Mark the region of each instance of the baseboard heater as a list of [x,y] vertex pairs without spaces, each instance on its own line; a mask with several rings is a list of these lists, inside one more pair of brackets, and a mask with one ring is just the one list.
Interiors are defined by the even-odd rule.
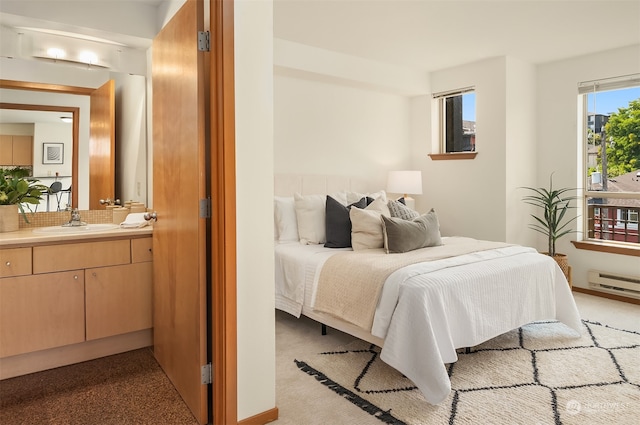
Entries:
[[595,290],[628,297],[640,299],[640,277],[634,276],[627,276],[601,271],[593,270],[589,270],[588,275],[588,280],[590,288]]

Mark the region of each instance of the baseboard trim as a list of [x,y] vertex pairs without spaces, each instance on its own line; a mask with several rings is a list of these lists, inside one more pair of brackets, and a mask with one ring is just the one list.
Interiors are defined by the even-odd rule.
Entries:
[[141,348],[153,346],[153,329],[149,328],[144,330],[64,346],[7,357],[0,358],[0,380],[14,377],[95,359]]
[[583,293],[590,295],[606,298],[618,301],[625,302],[637,305],[640,305],[640,300],[633,298],[626,297],[614,294],[593,290],[585,288],[573,286],[572,290],[576,292]]
[[277,407],[263,412],[248,418],[238,421],[238,425],[262,425],[274,421],[278,419],[279,412]]

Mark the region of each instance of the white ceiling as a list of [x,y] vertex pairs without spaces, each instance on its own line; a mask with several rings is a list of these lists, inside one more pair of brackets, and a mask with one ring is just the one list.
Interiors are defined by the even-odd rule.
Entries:
[[428,71],[443,69],[492,57],[512,56],[533,64],[538,64],[640,43],[640,1],[594,0],[499,0],[495,1],[479,0],[342,0],[274,0],[274,33],[276,37],[343,53]]
[[[428,71],[442,69],[491,57],[508,55],[536,64],[640,43],[640,0],[421,0],[274,0],[274,36],[280,38],[365,58]],[[171,9],[170,0],[0,0],[0,24],[30,36],[30,51],[38,51],[39,45],[49,43],[52,38],[61,43],[85,43],[121,54],[123,50],[140,51],[147,49]],[[38,28],[101,38],[125,45],[104,44],[75,38],[49,35],[25,28]],[[14,42],[3,32],[2,55],[6,57]],[[183,0],[173,0],[173,5],[182,4]],[[15,46],[13,54],[21,52]]]
[[72,113],[58,112],[34,111],[0,109],[0,123],[10,123],[14,124],[33,123],[50,123],[63,124],[59,117],[71,117]]

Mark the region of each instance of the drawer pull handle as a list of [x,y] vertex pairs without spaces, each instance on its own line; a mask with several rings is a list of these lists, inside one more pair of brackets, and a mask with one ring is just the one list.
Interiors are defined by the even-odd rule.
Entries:
[[9,261],[7,261],[6,264],[6,266],[9,266],[7,267],[11,266],[11,262]]
[[78,275],[74,275],[74,280],[78,280],[79,279]]

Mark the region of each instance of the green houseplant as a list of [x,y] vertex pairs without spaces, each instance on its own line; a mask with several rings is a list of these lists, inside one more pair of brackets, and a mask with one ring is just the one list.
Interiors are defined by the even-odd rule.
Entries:
[[548,243],[548,249],[547,254],[555,259],[570,283],[570,273],[569,268],[565,254],[556,253],[556,241],[566,235],[576,231],[569,225],[578,218],[577,216],[571,217],[566,216],[567,212],[574,207],[570,203],[579,197],[567,194],[576,189],[568,188],[561,188],[557,189],[553,187],[553,172],[550,176],[548,189],[544,188],[523,187],[532,193],[522,198],[525,202],[538,208],[543,212],[539,215],[531,214],[535,222],[529,225],[530,228],[546,236]]
[[568,210],[575,207],[571,206],[571,201],[578,199],[577,196],[570,196],[566,193],[576,189],[568,188],[553,189],[553,172],[549,180],[549,188],[541,188],[523,187],[533,193],[523,198],[526,203],[536,206],[542,210],[542,215],[531,214],[535,221],[534,223],[529,225],[530,228],[546,236],[548,240],[548,254],[553,257],[556,256],[556,241],[567,234],[575,232],[569,225],[578,218],[575,216],[564,220]]
[[[23,204],[27,204],[27,208],[30,210],[29,204],[37,205],[40,201],[42,194],[47,192],[49,188],[37,182],[38,180],[28,177],[28,170],[19,167],[12,169],[0,169],[0,206],[17,206],[16,211],[16,217],[19,211],[27,223],[29,223]],[[4,230],[5,225],[1,226]]]

